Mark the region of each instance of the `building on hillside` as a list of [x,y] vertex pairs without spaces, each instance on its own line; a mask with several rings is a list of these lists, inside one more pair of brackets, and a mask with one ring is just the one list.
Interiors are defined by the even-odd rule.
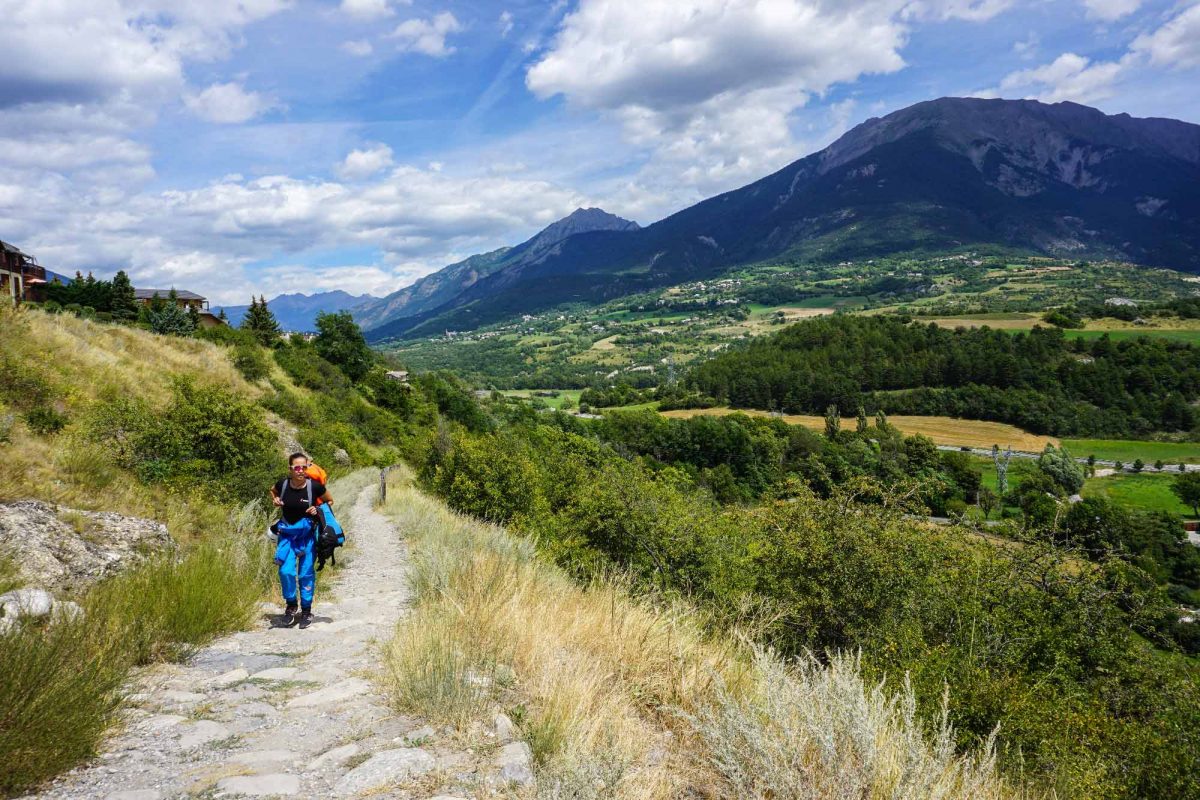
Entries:
[[23,252],[14,245],[0,241],[0,294],[7,295],[15,305],[25,301],[40,301],[44,299],[45,287],[48,283],[45,269],[38,264],[36,258]]
[[[219,327],[227,324],[217,316],[211,313],[207,298],[186,290],[174,290],[176,295],[175,301],[178,306],[184,309],[194,308],[199,312],[200,322],[200,327],[205,328]],[[170,298],[171,289],[138,289],[134,288],[135,301],[141,305],[149,305],[156,296],[165,302]]]
[[386,377],[392,380],[402,383],[408,383],[409,375],[408,371],[398,370],[396,371],[390,371],[386,372]]

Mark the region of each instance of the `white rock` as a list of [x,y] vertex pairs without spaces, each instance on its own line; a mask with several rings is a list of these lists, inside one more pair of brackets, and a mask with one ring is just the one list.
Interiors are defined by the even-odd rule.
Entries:
[[104,795],[104,800],[159,800],[162,796],[160,792],[152,789],[142,789],[140,790],[129,790],[113,792]]
[[506,782],[512,782],[522,785],[526,785],[532,783],[534,779],[532,771],[532,753],[528,745],[523,742],[513,742],[503,748],[496,760],[500,779]]
[[180,746],[185,749],[189,749],[222,739],[227,738],[230,734],[226,727],[216,722],[207,720],[201,720],[191,724],[180,734]]
[[293,667],[279,667],[265,670],[255,673],[249,677],[252,680],[277,681],[292,680],[299,670]]
[[0,608],[3,612],[3,616],[11,618],[28,617],[39,618],[47,616],[52,612],[55,601],[53,595],[42,589],[26,588],[12,591],[0,595]]
[[238,668],[225,673],[208,681],[208,685],[215,688],[227,688],[248,679],[249,675],[248,671],[242,668]]
[[395,783],[399,783],[435,769],[436,763],[432,755],[422,750],[414,748],[402,748],[378,753],[342,777],[334,787],[334,795],[341,797],[345,797],[382,788]]
[[300,780],[298,776],[285,774],[270,774],[254,776],[241,776],[222,779],[217,784],[219,791],[230,794],[248,796],[268,796],[291,795],[297,794],[300,789]]
[[370,691],[371,687],[367,681],[357,678],[351,678],[344,681],[292,699],[287,704],[289,708],[305,708],[328,704],[347,700]]
[[436,735],[436,731],[430,726],[426,725],[408,732],[403,738],[409,742],[418,742],[432,740]]
[[57,600],[53,602],[52,614],[57,617],[73,620],[84,616],[83,608],[78,604],[72,601],[59,601]]
[[498,739],[502,742],[510,742],[518,737],[516,726],[508,716],[502,712],[496,714],[494,721],[495,732]]
[[332,765],[337,765],[356,755],[360,752],[360,746],[354,743],[350,743],[327,751],[311,761],[308,765],[309,770],[316,770]]

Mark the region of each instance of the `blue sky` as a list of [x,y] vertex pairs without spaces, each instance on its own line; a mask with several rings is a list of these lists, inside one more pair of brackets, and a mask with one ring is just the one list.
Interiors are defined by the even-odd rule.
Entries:
[[572,0],[565,2],[454,0],[1,0],[0,54],[0,135],[0,234],[59,271],[127,269],[139,286],[188,288],[220,302],[245,302],[250,294],[341,289],[384,294],[461,257],[520,241],[580,205],[597,205],[645,225],[709,195],[743,185],[831,142],[854,124],[922,100],[951,94],[1072,100],[1116,112],[1200,121],[1200,0]]

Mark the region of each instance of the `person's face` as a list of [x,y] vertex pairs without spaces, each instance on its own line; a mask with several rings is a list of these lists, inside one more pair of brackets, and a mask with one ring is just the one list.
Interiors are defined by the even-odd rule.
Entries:
[[298,459],[291,463],[290,470],[293,475],[298,475],[303,473],[306,468],[306,463]]

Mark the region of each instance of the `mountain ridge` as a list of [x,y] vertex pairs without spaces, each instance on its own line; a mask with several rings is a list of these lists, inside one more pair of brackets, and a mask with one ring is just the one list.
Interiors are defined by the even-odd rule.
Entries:
[[[315,330],[315,319],[318,313],[332,313],[350,309],[373,297],[369,294],[353,295],[342,290],[334,290],[315,294],[291,293],[279,295],[266,303],[284,330],[306,332]],[[213,306],[212,311],[215,315],[224,309],[231,325],[239,325],[249,306]]]
[[1074,103],[1046,104],[1030,100],[944,98],[923,102],[859,124],[831,145],[746,186],[712,197],[639,230],[584,232],[566,238],[541,260],[505,264],[437,309],[379,325],[367,334],[373,340],[474,327],[516,313],[526,313],[577,300],[594,302],[674,282],[706,277],[735,266],[769,259],[835,261],[899,252],[944,250],[973,245],[997,245],[1062,256],[1103,257],[1200,272],[1200,130],[1200,126],[1175,120],[1111,115]]
[[353,310],[355,319],[365,331],[399,318],[413,317],[441,306],[495,272],[519,260],[531,262],[550,256],[556,246],[569,237],[583,233],[600,230],[626,231],[640,229],[639,224],[608,213],[598,208],[577,208],[574,212],[546,227],[525,242],[512,247],[503,247],[450,264],[381,299],[370,301]]

